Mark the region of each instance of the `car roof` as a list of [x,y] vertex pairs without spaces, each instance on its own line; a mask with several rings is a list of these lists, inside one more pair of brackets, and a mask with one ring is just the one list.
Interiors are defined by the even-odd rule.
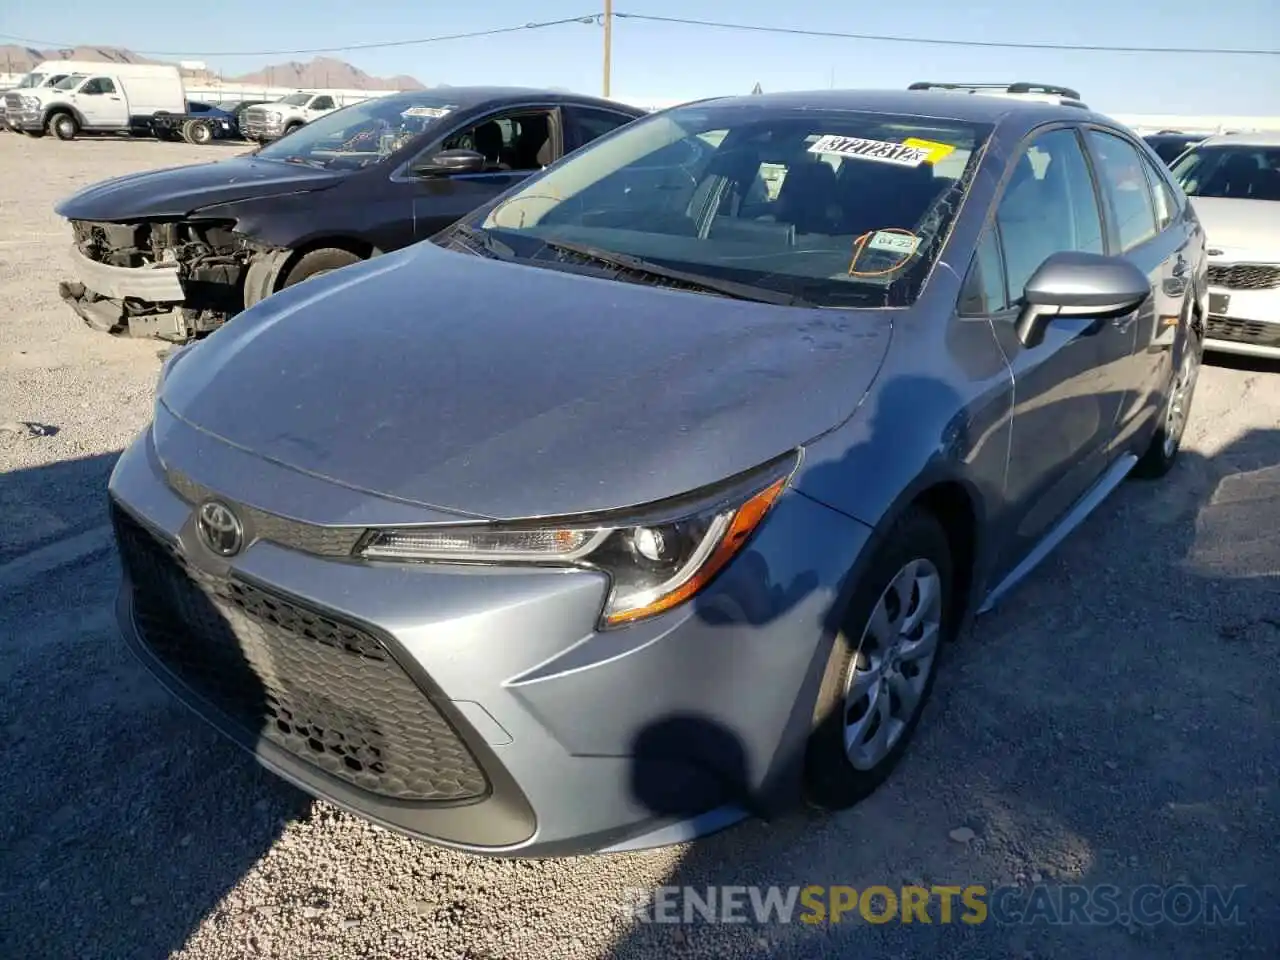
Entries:
[[1115,123],[1109,119],[1086,108],[1011,95],[993,95],[944,90],[814,90],[715,98],[695,102],[783,109],[803,108],[878,112],[980,123],[997,123],[1006,118],[1090,120],[1096,122]]
[[510,101],[527,101],[532,100],[576,104],[614,110],[641,116],[648,112],[631,105],[573,92],[534,88],[499,86],[451,86],[385,95],[376,99],[407,102],[421,99],[428,96],[434,99],[442,99],[460,109],[467,109]]
[[1251,132],[1220,134],[1213,135],[1203,140],[1199,146],[1208,146],[1231,145],[1273,147],[1280,146],[1280,131],[1257,131]]

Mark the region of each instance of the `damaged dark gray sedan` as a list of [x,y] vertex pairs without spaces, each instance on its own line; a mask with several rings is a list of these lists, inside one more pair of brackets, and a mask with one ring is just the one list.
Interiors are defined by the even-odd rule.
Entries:
[[331,113],[267,147],[224,161],[133,174],[93,185],[60,202],[55,212],[71,221],[75,242],[71,255],[75,279],[60,283],[60,295],[90,326],[111,333],[184,342],[218,327],[239,312],[280,289],[427,238],[571,150],[644,114],[633,106],[565,93],[514,88],[452,88],[375,98]]

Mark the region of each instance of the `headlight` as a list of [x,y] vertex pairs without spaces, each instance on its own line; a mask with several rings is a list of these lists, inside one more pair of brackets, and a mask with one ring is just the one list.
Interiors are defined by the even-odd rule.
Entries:
[[268,115],[268,119],[272,122],[279,123],[282,119],[282,114],[278,112],[273,112]]
[[747,542],[785,488],[800,459],[795,453],[760,470],[732,480],[714,490],[615,517],[571,518],[540,523],[473,524],[445,527],[397,528],[369,531],[357,551],[367,559],[409,561],[572,566],[601,570],[609,575],[611,584],[603,615],[604,626],[617,626],[652,617],[693,598],[719,573]]
[[20,101],[24,110],[34,110],[39,108],[41,102],[39,98],[31,96],[22,96]]

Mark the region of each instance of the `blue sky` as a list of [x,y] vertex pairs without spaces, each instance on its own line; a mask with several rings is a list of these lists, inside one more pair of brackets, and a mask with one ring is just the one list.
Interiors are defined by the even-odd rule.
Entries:
[[[1115,113],[1280,115],[1280,57],[1167,55],[961,48],[761,34],[617,19],[614,29],[612,93],[617,97],[670,99],[749,91],[757,80],[766,91],[836,87],[901,87],[917,79],[988,81],[1021,79],[1072,85],[1097,109]],[[1000,41],[1119,45],[1280,49],[1280,17],[1275,0],[1145,0],[1076,0],[1072,3],[979,0],[966,4],[933,0],[847,5],[824,0],[712,2],[708,0],[615,0],[615,11],[810,29]],[[490,0],[469,5],[414,0],[375,0],[354,6],[347,0],[230,0],[186,6],[179,15],[157,17],[154,0],[61,0],[57,3],[5,3],[0,32],[39,40],[117,45],[139,50],[237,51],[321,47],[449,34],[596,13],[601,0]],[[595,94],[601,91],[603,31],[598,27],[572,24],[497,37],[333,54],[377,75],[408,73],[430,84],[504,83],[557,86]],[[290,57],[204,57],[213,68],[239,73]]]

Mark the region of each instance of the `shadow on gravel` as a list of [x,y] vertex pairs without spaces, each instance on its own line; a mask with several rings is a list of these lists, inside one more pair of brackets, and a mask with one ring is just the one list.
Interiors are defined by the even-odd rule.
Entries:
[[106,493],[107,480],[119,454],[113,453],[56,462],[41,467],[0,473],[0,514],[6,518],[0,526],[0,564],[54,541],[67,538],[107,524]]
[[[835,884],[853,888],[853,908],[838,922],[804,923],[805,902],[794,900],[789,922],[758,922],[748,891],[738,892],[738,922],[709,922],[677,895],[669,899],[676,923],[630,920],[608,955],[618,958],[695,956],[784,958],[913,956],[995,958],[1216,958],[1280,956],[1280,841],[1277,799],[1280,768],[1276,683],[1280,665],[1280,438],[1280,429],[1247,433],[1210,460],[1190,450],[1161,482],[1128,481],[1026,582],[946,653],[935,694],[908,757],[884,786],[858,807],[836,816],[799,811],[769,823],[751,822],[691,844],[663,884],[693,889],[705,901],[709,886],[779,886],[784,903],[790,888]],[[859,916],[863,891],[878,884],[895,893],[900,911],[903,886],[984,886],[989,910],[985,923],[960,922],[966,911],[957,897],[951,922],[943,923],[938,895],[928,903],[930,921],[869,923]],[[683,718],[682,739],[720,744],[727,759],[745,753],[732,732],[706,720],[696,738]],[[1205,923],[1207,898],[1217,895],[1227,912],[1238,906],[1237,922]],[[1083,921],[1068,914],[1067,884],[1089,889]]]
[[[110,549],[19,584],[0,605],[0,675],[6,679],[0,710],[5,772],[0,790],[0,956],[16,958],[161,958],[181,950],[201,922],[217,923],[222,899],[274,845],[286,823],[309,814],[309,798],[268,773],[177,704],[122,643],[114,610],[121,577],[118,555]],[[149,583],[153,603],[135,613],[163,660],[225,693],[240,715],[266,717],[265,689],[227,627],[231,614],[165,571],[163,552],[139,555],[129,567]],[[4,474],[0,483],[10,502],[25,502],[45,491],[44,505],[70,524],[78,498],[49,498],[47,491],[88,490],[97,506],[95,522],[107,521],[105,483],[112,456]],[[180,604],[201,631],[178,629],[172,615]],[[252,953],[255,943],[226,943],[229,957]],[[276,910],[273,891],[263,890],[261,912]],[[321,898],[325,877],[316,876],[313,894]]]

